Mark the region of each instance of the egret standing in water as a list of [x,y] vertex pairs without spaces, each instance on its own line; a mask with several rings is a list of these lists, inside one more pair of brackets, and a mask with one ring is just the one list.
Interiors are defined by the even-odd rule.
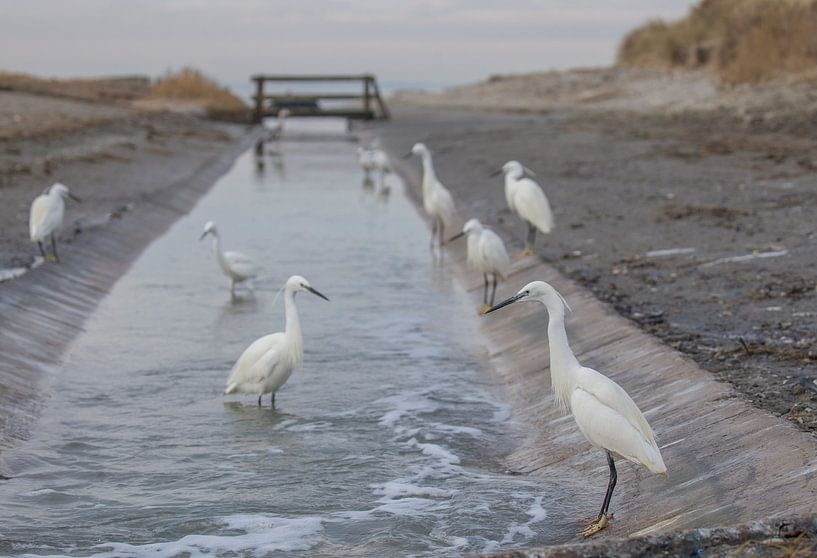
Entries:
[[430,150],[423,143],[416,143],[410,153],[421,156],[423,165],[422,192],[424,209],[433,222],[432,235],[430,246],[433,250],[435,239],[439,240],[437,244],[441,247],[444,241],[444,230],[446,226],[451,226],[456,212],[452,196],[448,189],[443,186],[437,178],[434,169]]
[[549,283],[535,280],[527,285],[515,295],[487,310],[492,312],[518,301],[532,301],[544,304],[549,314],[548,334],[551,380],[557,404],[571,413],[584,436],[592,445],[605,451],[610,472],[608,487],[597,519],[578,534],[588,537],[604,529],[609,522],[608,510],[617,479],[614,456],[618,456],[645,467],[654,474],[664,474],[667,470],[649,424],[630,396],[617,383],[598,372],[580,364],[569,346],[564,323],[565,309],[569,307],[563,297]]
[[282,109],[278,111],[276,124],[271,127],[267,135],[267,141],[277,141],[283,136],[284,132],[286,119],[292,114],[288,109]]
[[285,312],[286,320],[285,331],[263,336],[252,343],[241,355],[235,364],[227,381],[225,394],[239,393],[258,394],[258,403],[260,407],[262,395],[272,393],[271,406],[275,407],[275,394],[287,381],[295,368],[301,364],[303,355],[303,340],[298,312],[295,302],[295,297],[298,292],[309,292],[328,301],[328,298],[310,286],[309,282],[301,276],[293,275],[285,283]]
[[218,264],[222,271],[231,280],[230,292],[234,296],[236,284],[251,280],[257,276],[258,270],[258,265],[248,256],[240,252],[230,251],[224,252],[221,246],[221,240],[216,224],[212,221],[208,221],[205,225],[204,230],[199,239],[202,240],[209,234],[213,236],[213,250]]
[[[484,313],[494,304],[498,275],[504,279],[510,266],[510,259],[502,239],[494,232],[484,227],[476,218],[466,221],[462,232],[451,238],[449,242],[467,235],[467,261],[470,267],[482,273],[484,281],[483,305],[480,309],[480,314]],[[490,299],[488,298],[489,276],[492,275],[492,287]]]
[[358,162],[364,174],[363,179],[363,186],[367,188],[372,187],[371,172],[374,167],[373,155],[373,151],[370,149],[362,147],[358,147],[357,150],[358,158]]
[[64,215],[65,198],[69,198],[77,202],[81,201],[77,196],[73,195],[63,183],[55,183],[43,194],[34,199],[31,206],[29,224],[31,240],[37,243],[41,254],[45,261],[49,258],[42,243],[50,236],[53,260],[59,262],[56,246],[56,237],[62,227]]
[[494,175],[504,172],[505,176],[505,193],[508,207],[528,224],[528,234],[523,256],[532,256],[537,229],[546,234],[550,232],[555,224],[549,201],[540,186],[533,180],[523,176],[526,170],[530,175],[535,174],[517,161],[509,161],[498,171]]

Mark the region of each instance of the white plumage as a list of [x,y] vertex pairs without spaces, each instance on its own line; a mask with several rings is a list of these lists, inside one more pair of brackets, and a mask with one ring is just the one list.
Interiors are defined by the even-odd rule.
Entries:
[[214,222],[208,221],[205,225],[204,230],[200,238],[203,239],[209,234],[213,236],[213,250],[218,264],[223,273],[231,280],[231,293],[234,293],[235,285],[252,279],[256,277],[259,269],[258,266],[252,258],[240,252],[232,251],[223,251],[219,232]]
[[549,315],[548,334],[551,380],[558,404],[571,412],[579,428],[590,443],[606,452],[610,469],[610,483],[598,519],[579,534],[589,536],[605,528],[608,522],[608,509],[617,478],[613,456],[619,456],[643,466],[653,473],[664,474],[667,470],[650,426],[633,400],[617,383],[600,373],[579,363],[569,345],[564,323],[566,303],[561,295],[549,284],[541,281],[535,281],[528,284],[514,296],[490,308],[491,312],[518,301],[538,301],[545,305]]
[[[510,259],[503,241],[496,233],[482,225],[476,218],[466,221],[462,232],[451,239],[451,241],[463,235],[467,237],[467,262],[471,268],[483,274],[484,286],[483,306],[480,311],[485,312],[494,302],[498,276],[504,279],[510,266]],[[493,287],[490,298],[488,296],[489,276],[491,274]]]
[[63,224],[66,196],[76,201],[81,201],[73,195],[65,185],[60,183],[55,183],[43,194],[39,196],[32,202],[30,210],[29,227],[31,241],[37,243],[43,258],[48,259],[42,243],[50,238],[52,246],[52,253],[54,260],[59,261],[56,249],[56,238]]
[[269,129],[267,136],[267,141],[277,141],[283,136],[285,128],[285,121],[292,113],[287,109],[282,109],[278,111],[276,123]]
[[358,160],[359,164],[365,175],[367,175],[372,170],[374,166],[373,155],[373,150],[361,147],[357,147]]
[[547,234],[553,229],[554,221],[550,203],[540,186],[533,180],[523,176],[526,168],[517,161],[509,161],[501,168],[505,174],[505,193],[508,207],[529,225],[528,237],[525,252],[527,254],[532,254],[537,229],[543,233]]
[[288,278],[285,287],[285,308],[286,322],[285,331],[264,336],[253,342],[241,355],[233,367],[226,384],[225,394],[239,393],[259,395],[258,402],[260,406],[262,394],[271,393],[273,408],[275,403],[275,394],[287,381],[295,368],[301,364],[303,356],[303,340],[295,297],[298,292],[310,292],[326,300],[329,299],[311,287],[306,279],[298,275]]
[[422,192],[424,209],[433,222],[431,245],[433,249],[435,237],[439,242],[439,246],[443,243],[445,227],[451,227],[456,213],[452,195],[437,178],[433,165],[431,153],[425,145],[417,142],[410,151],[415,155],[421,156],[423,167]]

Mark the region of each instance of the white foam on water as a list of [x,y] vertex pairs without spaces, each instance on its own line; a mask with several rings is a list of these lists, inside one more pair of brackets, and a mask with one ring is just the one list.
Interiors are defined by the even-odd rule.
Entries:
[[431,425],[435,431],[441,432],[446,434],[459,435],[466,435],[475,438],[483,437],[484,433],[481,429],[477,428],[439,423],[434,423]]
[[415,497],[448,498],[452,497],[454,493],[450,490],[424,486],[420,486],[405,482],[397,481],[391,481],[378,485],[373,486],[375,494],[382,495],[392,499],[408,497],[410,496]]
[[274,455],[283,454],[284,450],[280,448],[276,447],[271,447],[267,449],[267,454]]
[[[324,519],[317,517],[287,518],[245,514],[221,517],[218,521],[226,530],[244,531],[242,534],[201,535],[191,534],[174,541],[137,545],[115,542],[100,544],[93,547],[99,551],[88,556],[95,558],[134,558],[148,556],[158,558],[171,558],[179,556],[188,556],[192,558],[211,558],[219,556],[234,556],[238,553],[251,553],[254,557],[273,552],[287,552],[311,549],[320,542]],[[53,558],[66,555],[52,555]]]
[[415,447],[421,450],[424,455],[437,458],[443,465],[455,465],[460,463],[460,458],[448,450],[437,444],[425,443],[420,443],[416,438],[412,438],[406,443],[410,447]]

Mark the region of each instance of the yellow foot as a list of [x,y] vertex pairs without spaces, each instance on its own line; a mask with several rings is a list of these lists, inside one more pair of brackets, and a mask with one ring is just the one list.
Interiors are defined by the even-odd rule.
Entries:
[[534,255],[534,250],[530,247],[526,247],[521,254],[524,257],[529,257]]
[[[607,527],[609,520],[607,515],[603,515],[601,518],[588,524],[585,529],[577,534],[584,537],[589,537],[599,532]],[[609,517],[612,518],[612,515]]]
[[54,262],[56,263],[58,261],[54,256],[49,254],[50,255],[46,255],[44,259],[44,262]]
[[480,315],[484,315],[491,307],[491,306],[487,304],[484,304],[479,308],[478,313]]

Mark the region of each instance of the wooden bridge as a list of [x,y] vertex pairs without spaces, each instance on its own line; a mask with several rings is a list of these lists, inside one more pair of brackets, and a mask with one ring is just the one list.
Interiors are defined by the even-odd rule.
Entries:
[[[268,75],[261,74],[250,77],[256,83],[254,122],[260,122],[265,116],[276,116],[280,110],[285,109],[290,111],[291,116],[304,117],[337,117],[368,120],[389,118],[389,112],[381,96],[375,76],[370,74],[352,75]],[[295,93],[288,90],[282,93],[270,93],[265,88],[266,82],[361,82],[362,89],[360,93],[341,92],[335,93],[312,92],[306,93]],[[328,107],[324,105],[327,101],[334,106]]]

